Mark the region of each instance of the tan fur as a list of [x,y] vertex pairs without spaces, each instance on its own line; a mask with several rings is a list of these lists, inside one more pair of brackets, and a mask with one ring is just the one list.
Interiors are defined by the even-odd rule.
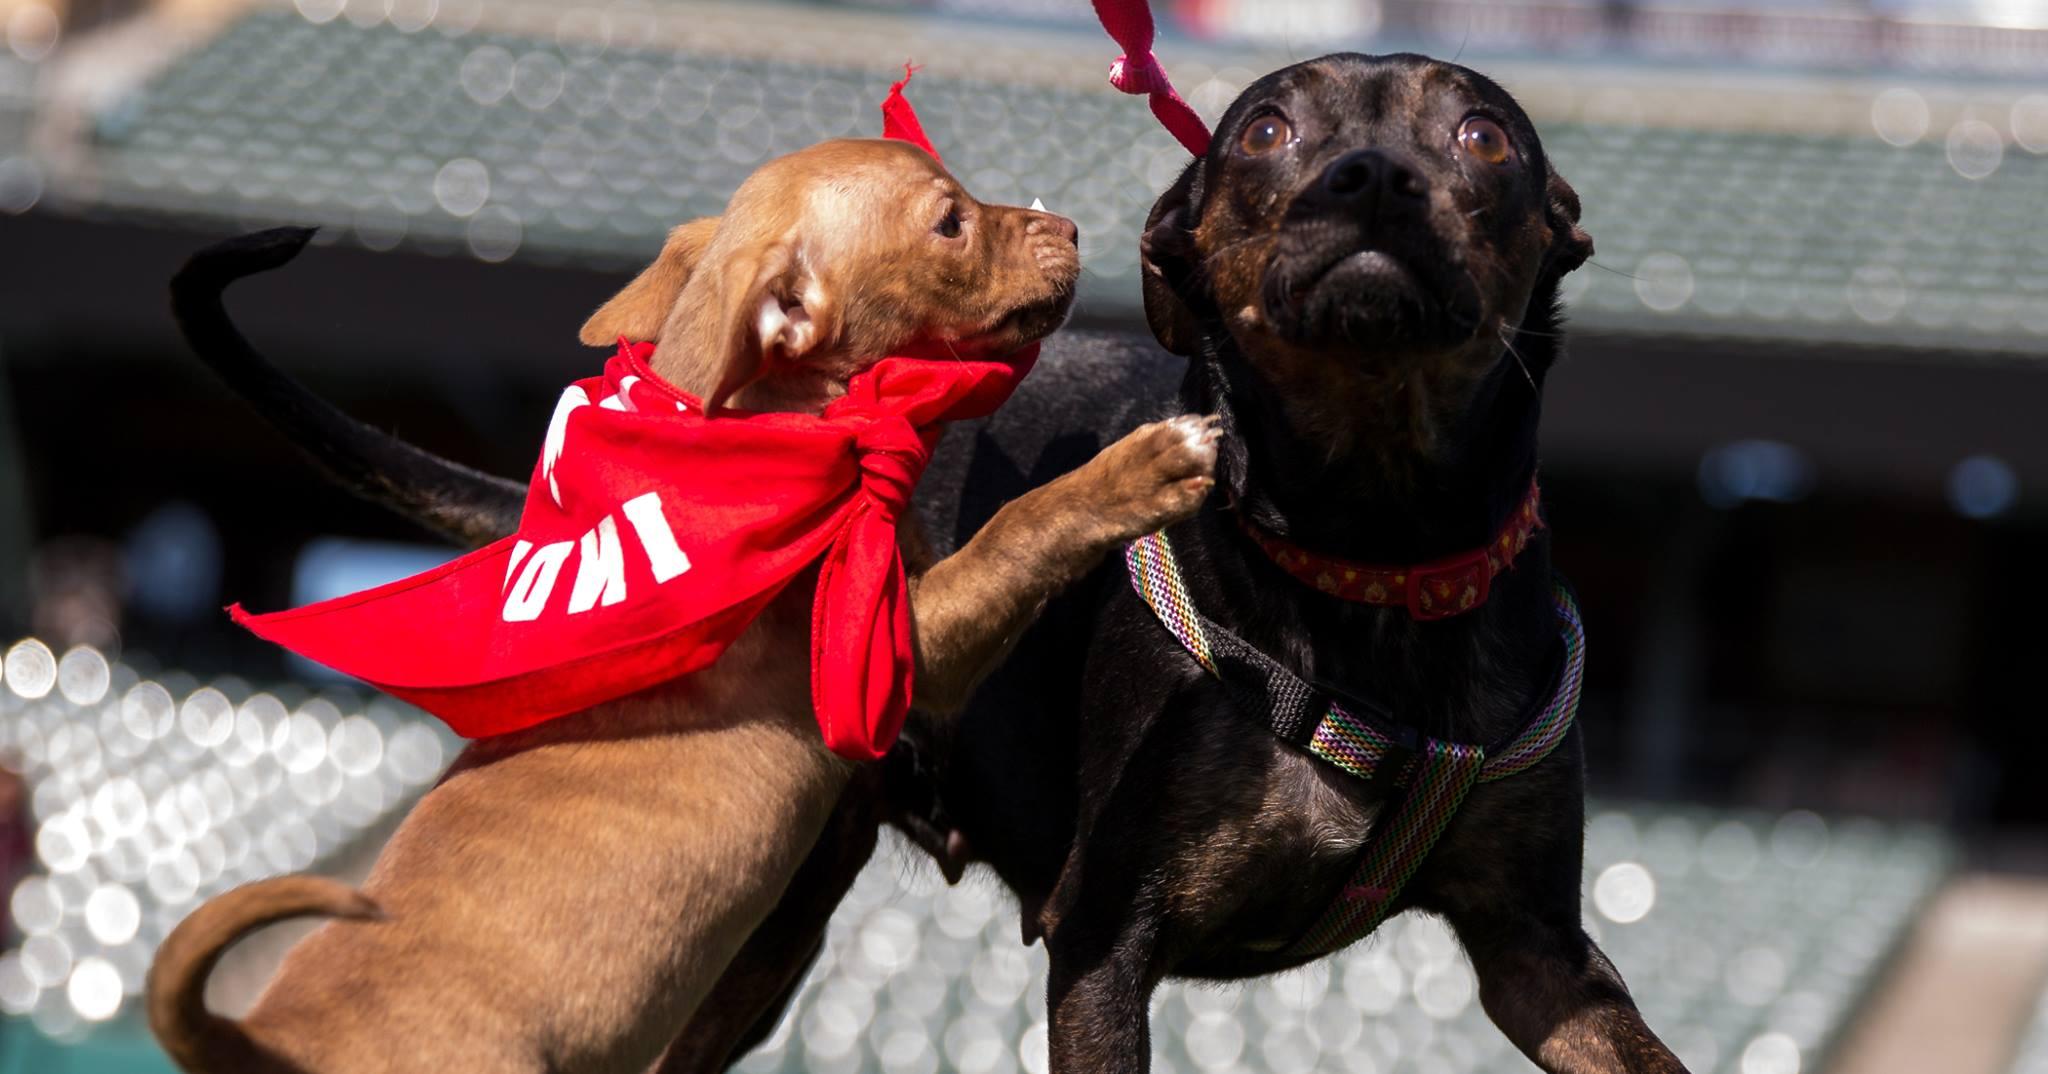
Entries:
[[588,319],[578,334],[581,342],[592,347],[609,347],[622,338],[632,341],[657,339],[693,268],[713,236],[721,220],[710,216],[678,225],[669,232],[663,247],[653,263]]
[[[204,905],[168,938],[149,977],[150,1022],[169,1054],[189,1071],[641,1072],[658,1057],[783,890],[819,833],[853,767],[823,750],[809,705],[807,655],[812,575],[795,581],[711,669],[666,687],[469,747],[390,839],[358,897],[335,884],[288,877],[248,885]],[[1052,330],[1064,316],[1078,269],[1072,224],[1046,213],[975,203],[930,156],[898,142],[832,142],[767,164],[740,188],[723,216],[677,227],[656,263],[590,319],[582,338],[599,344],[658,325],[653,368],[687,389],[752,407],[815,411],[844,389],[846,378],[895,348],[924,339],[1011,350]],[[1010,504],[962,549],[913,580],[919,708],[952,710],[1054,593],[1122,542],[1193,512],[1210,487],[1217,432],[1208,419],[1182,418],[1143,427],[1078,470]],[[326,924],[291,951],[272,985],[240,1024],[208,1015],[199,996],[219,950],[259,924],[307,913],[355,916]],[[965,217],[960,237],[942,240],[932,229],[950,203]]]

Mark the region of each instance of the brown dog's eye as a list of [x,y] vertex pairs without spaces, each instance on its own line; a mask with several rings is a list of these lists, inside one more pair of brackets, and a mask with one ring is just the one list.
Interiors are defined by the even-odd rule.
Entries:
[[1510,156],[1511,146],[1506,132],[1493,120],[1480,116],[1474,116],[1465,120],[1458,132],[1458,144],[1470,155],[1488,164],[1499,165],[1506,163]]
[[1248,153],[1256,155],[1265,153],[1289,141],[1292,137],[1291,127],[1285,119],[1277,115],[1267,115],[1251,122],[1246,128],[1241,139],[1241,146]]
[[945,238],[953,238],[961,235],[962,223],[957,207],[949,207],[946,213],[934,227],[934,232]]

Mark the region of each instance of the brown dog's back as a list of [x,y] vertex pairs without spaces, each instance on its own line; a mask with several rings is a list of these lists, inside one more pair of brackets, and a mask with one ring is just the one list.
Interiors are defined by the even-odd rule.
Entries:
[[297,1073],[300,1068],[258,1044],[234,1021],[209,1013],[204,1002],[205,982],[227,947],[257,928],[295,918],[315,915],[366,921],[382,916],[376,903],[339,881],[317,876],[289,875],[247,884],[202,905],[175,928],[159,949],[147,980],[147,1011],[152,1030],[169,1055],[185,1070]]

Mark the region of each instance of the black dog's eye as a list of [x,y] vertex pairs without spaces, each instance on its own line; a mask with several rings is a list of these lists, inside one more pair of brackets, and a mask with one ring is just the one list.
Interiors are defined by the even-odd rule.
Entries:
[[1483,116],[1472,116],[1464,121],[1458,132],[1457,140],[1461,148],[1470,155],[1490,165],[1500,165],[1506,163],[1510,157],[1512,149],[1507,133],[1496,122]]
[[1240,143],[1245,152],[1255,155],[1263,154],[1291,140],[1293,133],[1287,121],[1278,115],[1267,115],[1254,120],[1245,128]]
[[945,214],[934,226],[934,232],[945,238],[952,238],[957,237],[961,234],[962,226],[961,218],[957,207],[949,206]]

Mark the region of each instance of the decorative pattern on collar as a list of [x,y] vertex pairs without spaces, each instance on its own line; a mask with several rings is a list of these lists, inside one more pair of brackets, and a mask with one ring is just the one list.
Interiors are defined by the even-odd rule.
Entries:
[[1240,514],[1239,524],[1271,561],[1305,585],[1339,599],[1377,606],[1406,606],[1415,620],[1430,621],[1451,617],[1477,607],[1487,600],[1492,579],[1510,568],[1543,524],[1540,514],[1540,489],[1533,479],[1523,501],[1492,540],[1481,548],[1411,566],[1371,565],[1312,552],[1260,528]]

